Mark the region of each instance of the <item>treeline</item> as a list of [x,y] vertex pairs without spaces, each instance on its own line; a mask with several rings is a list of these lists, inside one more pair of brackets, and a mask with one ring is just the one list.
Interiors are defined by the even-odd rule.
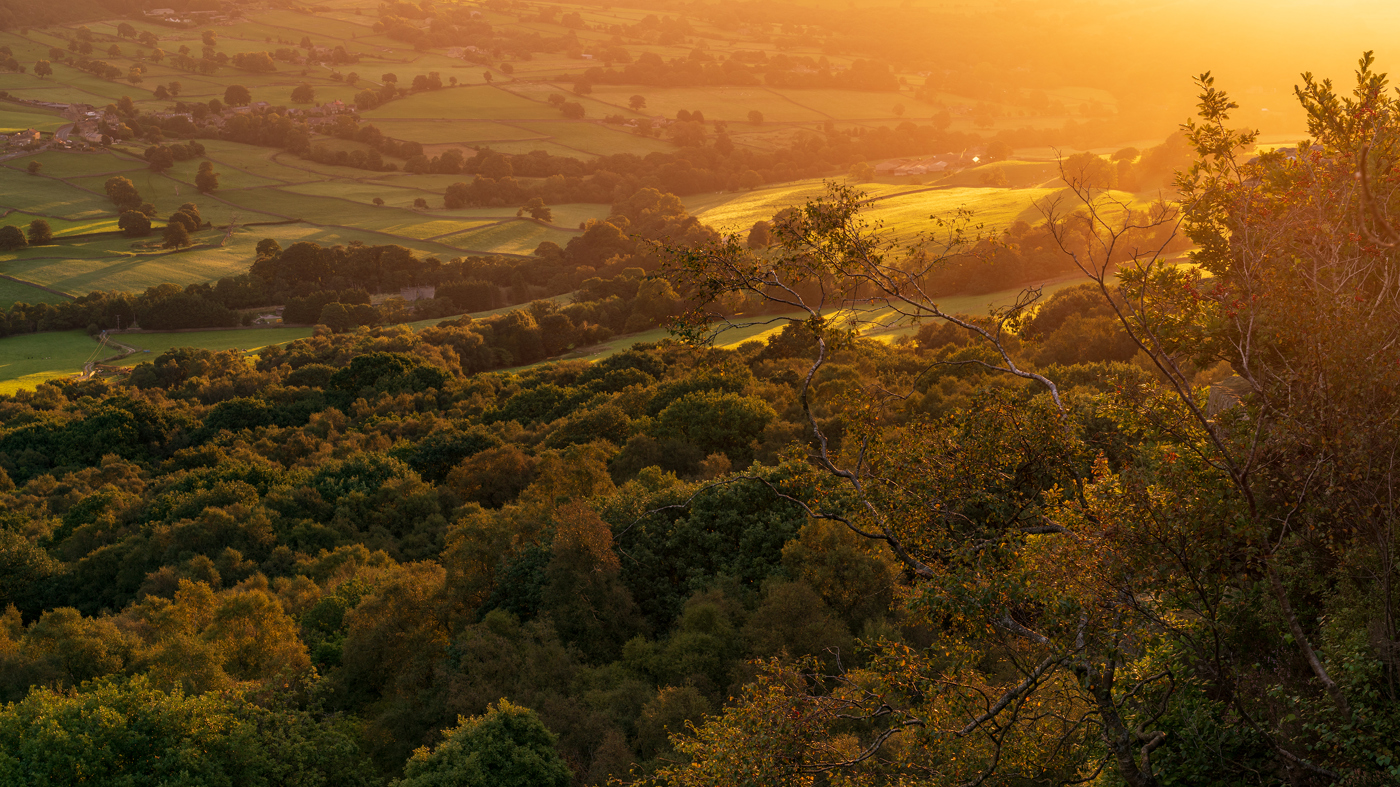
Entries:
[[[959,153],[981,143],[980,137],[907,122],[893,128],[839,130],[829,126],[824,133],[806,132],[787,146],[770,152],[735,148],[723,132],[710,143],[683,147],[672,153],[654,152],[644,157],[628,154],[605,156],[589,161],[551,155],[543,151],[512,155],[482,149],[462,163],[462,172],[478,175],[475,182],[452,185],[446,195],[448,207],[516,205],[537,196],[550,205],[574,202],[614,203],[640,189],[648,188],[683,196],[722,190],[733,190],[845,172],[855,163],[916,154]],[[426,171],[447,171],[430,160]]]
[[[857,636],[926,645],[937,635],[933,623],[896,602],[908,581],[887,551],[836,524],[813,519],[778,494],[808,495],[820,484],[814,468],[783,453],[809,433],[795,397],[811,340],[799,327],[733,351],[643,345],[592,364],[564,362],[515,374],[472,374],[491,357],[523,360],[549,352],[572,308],[542,303],[491,320],[451,322],[415,333],[391,328],[314,338],[269,348],[252,365],[239,353],[178,349],[135,367],[126,385],[98,381],[52,384],[0,400],[0,502],[3,506],[0,642],[0,699],[18,702],[0,711],[0,767],[25,768],[42,759],[49,774],[88,772],[98,756],[161,773],[194,741],[203,753],[188,769],[367,785],[445,765],[411,752],[458,736],[459,715],[485,723],[512,705],[541,732],[499,732],[493,745],[508,762],[558,762],[549,784],[593,784],[645,775],[675,755],[669,735],[719,712],[754,673],[748,659],[851,654]],[[1028,396],[1021,384],[995,380],[964,360],[990,357],[958,340],[927,332],[900,346],[862,341],[833,353],[828,395],[865,378],[921,380],[900,418],[978,411],[981,396]],[[116,741],[143,728],[142,747],[44,747],[58,732]],[[1078,380],[1100,381],[1111,367],[1079,366]],[[91,727],[92,714],[115,708],[124,712]],[[1110,374],[1132,378],[1142,372],[1119,365]],[[826,425],[839,444],[839,421]]]
[[[665,60],[655,53],[645,52],[621,69],[594,67],[587,69],[579,81],[584,84],[630,84],[665,87],[720,85],[752,86],[766,83],[775,87],[837,89],[868,91],[898,91],[900,83],[887,64],[858,59],[853,61],[849,69],[833,69],[825,57],[817,59],[780,54],[770,59],[763,52],[751,53],[738,52],[727,59],[720,60],[703,50],[696,49],[688,57]],[[612,57],[627,56],[624,49],[607,53]]]
[[[687,213],[676,196],[645,189],[615,206],[606,220],[589,222],[586,230],[563,247],[544,242],[527,261],[478,256],[445,261],[418,255],[402,246],[324,246],[302,241],[284,249],[272,238],[257,243],[256,258],[247,274],[225,277],[213,284],[159,285],[139,294],[97,292],[56,304],[16,304],[2,314],[0,336],[56,330],[86,329],[91,332],[137,326],[150,330],[228,327],[251,324],[255,316],[247,310],[284,305],[284,322],[326,325],[337,331],[441,317],[523,303],[579,290],[565,311],[572,322],[553,328],[566,346],[600,342],[610,334],[655,328],[680,309],[680,298],[667,284],[643,279],[660,265],[653,243],[661,240],[692,246],[715,238],[715,233]],[[396,296],[372,306],[370,294],[396,294],[408,287],[435,287],[435,297],[411,301]],[[113,178],[112,192],[127,206],[139,203],[140,195],[123,179]],[[482,367],[493,368],[527,361],[507,360]]]
[[[1077,276],[1082,273],[1071,254],[1076,253],[1083,260],[1087,247],[1095,240],[1071,227],[1063,230],[1063,237],[1057,240],[1045,221],[1034,225],[1024,221],[1017,221],[997,238],[983,239],[966,254],[933,272],[928,278],[929,291],[944,295],[993,293],[1041,280],[1064,276]],[[1176,253],[1190,249],[1194,245],[1171,224],[1154,221],[1152,211],[1135,211],[1132,215],[1144,229],[1126,233],[1109,262],[1115,266],[1125,263],[1146,250]]]

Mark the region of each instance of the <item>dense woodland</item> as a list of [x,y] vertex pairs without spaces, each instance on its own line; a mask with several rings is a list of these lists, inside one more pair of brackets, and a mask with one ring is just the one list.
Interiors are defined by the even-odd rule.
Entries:
[[[680,336],[704,336],[714,315],[765,307],[776,332],[728,349],[671,341],[583,361],[488,372],[502,323],[460,319],[422,330],[360,327],[267,349],[252,363],[239,354],[174,349],[116,381],[54,382],[0,401],[5,613],[0,654],[0,778],[12,783],[125,775],[264,783],[771,785],[929,783],[1364,785],[1396,779],[1395,518],[1390,499],[1399,294],[1387,274],[1397,190],[1376,147],[1400,140],[1325,122],[1333,104],[1376,115],[1394,107],[1366,60],[1354,100],[1310,82],[1303,96],[1319,113],[1311,155],[1238,160],[1253,136],[1229,130],[1229,100],[1203,76],[1202,120],[1186,129],[1199,163],[1179,181],[1188,211],[1165,204],[1145,215],[1049,211],[1045,231],[1092,281],[979,318],[942,313],[922,289],[973,237],[902,255],[861,220],[859,196],[844,188],[774,219],[767,239],[722,238],[660,248],[656,280],[685,295]],[[570,308],[544,301],[509,313],[513,358],[546,353]],[[880,319],[870,303],[926,320],[913,335],[888,343],[849,330]],[[1181,222],[1197,247],[1195,268],[1162,264],[1160,228]],[[354,253],[308,249],[301,262],[329,277]],[[1327,196],[1356,182],[1374,211]],[[1331,247],[1312,242],[1317,225],[1344,229]],[[1095,187],[1071,178],[1071,191],[1093,202]]]
[[[5,618],[0,673],[14,713],[80,713],[74,702],[115,703],[139,716],[166,704],[192,703],[145,757],[161,757],[199,719],[228,730],[203,768],[228,767],[273,781],[290,768],[363,783],[398,773],[415,747],[434,743],[459,715],[481,714],[502,697],[539,713],[577,784],[652,770],[672,752],[666,733],[720,709],[754,670],[750,658],[816,655],[872,635],[926,645],[937,629],[899,604],[909,579],[888,553],[833,524],[813,521],[774,492],[807,496],[821,484],[820,474],[800,458],[805,424],[797,398],[811,343],[797,327],[732,351],[643,346],[597,363],[561,363],[522,373],[475,374],[495,365],[481,333],[508,340],[520,361],[542,356],[558,338],[558,313],[545,303],[513,315],[515,335],[464,320],[421,331],[375,328],[272,347],[251,367],[236,353],[176,350],[135,368],[128,381],[48,385],[5,401],[0,452],[5,469]],[[1049,364],[1068,363],[1093,396],[1099,379],[1144,377],[1123,341],[1081,348],[1075,332],[1114,329],[1087,298],[1059,295],[1036,326],[1042,342],[1027,350]],[[870,340],[851,347],[822,373],[829,395],[869,377],[913,379],[932,359],[992,359],[960,335],[931,329],[895,349]],[[1031,390],[966,366],[923,377],[898,419],[913,422],[1032,400]],[[34,767],[44,744],[0,720],[8,757],[0,767]],[[298,750],[278,741],[266,763],[241,758],[238,742],[291,735]],[[136,763],[115,738],[110,769]],[[97,694],[48,694],[86,681]],[[837,433],[844,417],[833,408],[822,423]],[[46,763],[60,774],[83,758]]]
[[[1129,785],[1359,786],[1400,781],[1400,636],[1397,621],[1395,418],[1400,412],[1400,294],[1393,271],[1400,238],[1400,107],[1366,56],[1350,96],[1308,77],[1299,91],[1316,145],[1248,160],[1254,135],[1233,130],[1231,101],[1202,75],[1199,119],[1144,154],[1066,159],[1062,199],[1044,203],[1045,220],[986,237],[955,219],[910,246],[863,222],[861,194],[843,186],[737,236],[718,236],[686,213],[676,195],[838,172],[876,157],[962,150],[979,140],[915,122],[864,132],[827,128],[770,153],[734,150],[721,127],[682,118],[673,153],[577,160],[540,154],[434,158],[348,119],[334,132],[372,147],[354,166],[472,175],[443,194],[455,206],[591,201],[614,206],[564,247],[544,243],[529,259],[421,257],[401,247],[262,243],[244,276],[8,310],[5,334],[74,328],[225,326],[272,305],[316,334],[257,354],[176,348],[115,378],[52,382],[0,402],[0,783],[484,785]],[[767,24],[795,44],[870,48],[874,38],[906,60],[927,44],[887,25],[894,10],[636,2],[662,12],[617,36],[668,45],[691,35],[683,11],[729,28]],[[559,36],[505,34],[449,6],[395,1],[379,8],[384,32],[421,48],[484,43],[517,56],[569,50],[578,18],[499,0],[491,5],[559,25]],[[606,53],[592,80],[837,79],[794,60],[725,66]],[[942,312],[938,299],[1075,272],[1091,282],[975,316]],[[324,157],[300,121],[273,107],[226,124],[224,137]],[[149,138],[154,168],[195,130],[124,103],[113,135]],[[132,12],[138,5],[0,3],[0,27]],[[973,59],[935,71],[935,85],[1010,97],[1010,67]],[[678,337],[586,361],[544,362],[569,350],[669,323]],[[1104,202],[1104,188],[1158,186],[1172,178],[1181,200],[1139,211]],[[149,233],[154,211],[122,177],[107,183],[128,235]],[[718,324],[767,325],[765,337],[726,347],[709,340]],[[888,68],[871,64],[842,74],[858,89],[888,90]],[[431,284],[433,299],[374,298]],[[1045,139],[1003,135],[1002,149]],[[203,225],[182,206],[170,223]],[[478,320],[462,313],[517,306]]]

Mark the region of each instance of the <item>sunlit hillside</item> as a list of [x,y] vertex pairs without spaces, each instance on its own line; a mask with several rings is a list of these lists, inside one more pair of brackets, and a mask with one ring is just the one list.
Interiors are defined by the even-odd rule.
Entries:
[[0,0],[0,787],[332,787],[1367,787],[1400,783],[1400,194],[1400,97],[1383,72],[1400,57],[1400,6],[1375,2],[1148,0]]

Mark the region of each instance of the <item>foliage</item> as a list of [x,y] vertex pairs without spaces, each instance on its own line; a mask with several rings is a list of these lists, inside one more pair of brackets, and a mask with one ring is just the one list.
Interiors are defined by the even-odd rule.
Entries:
[[419,749],[406,765],[404,778],[394,783],[400,787],[434,787],[441,785],[524,787],[564,787],[570,783],[570,772],[553,748],[555,739],[532,711],[503,700],[481,716],[459,720],[458,726],[445,732],[443,742],[432,749]]
[[311,783],[370,784],[357,762],[357,747],[343,727],[298,712],[265,710],[237,696],[188,696],[177,690],[167,694],[140,677],[99,681],[69,695],[42,688],[0,712],[0,782],[11,784],[65,784],[92,780],[137,785],[167,784],[176,779],[184,783],[209,785],[283,783],[289,779]]

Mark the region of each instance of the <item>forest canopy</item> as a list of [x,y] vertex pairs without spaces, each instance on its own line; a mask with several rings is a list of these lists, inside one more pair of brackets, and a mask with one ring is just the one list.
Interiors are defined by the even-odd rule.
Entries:
[[[869,196],[842,184],[739,233],[719,234],[692,216],[677,194],[739,176],[731,159],[710,149],[593,160],[491,153],[418,162],[480,176],[445,188],[455,205],[544,204],[594,194],[612,207],[524,259],[425,257],[403,246],[262,241],[245,276],[9,310],[2,329],[15,334],[114,319],[231,325],[236,309],[276,304],[317,329],[254,354],[181,347],[153,354],[120,377],[56,380],[0,399],[0,785],[87,781],[390,785],[1028,785],[1364,785],[1400,780],[1400,640],[1396,620],[1396,420],[1400,415],[1400,103],[1367,53],[1350,94],[1307,74],[1298,90],[1311,140],[1261,156],[1210,73],[1198,77],[1199,116],[1144,157],[1067,156],[1038,217],[989,234],[966,214],[936,220],[913,242],[871,222]],[[400,41],[489,35],[464,9],[396,1],[382,5],[378,31]],[[832,130],[755,161],[791,173],[802,149],[816,162],[951,137],[913,127],[859,138]],[[972,315],[940,307],[950,293],[1041,278],[1076,273],[1079,285],[1026,289],[1011,305]],[[1129,204],[1112,186],[1156,181],[1186,158],[1174,181],[1179,200]],[[665,325],[674,337],[559,361],[565,351]],[[300,146],[299,129],[263,114],[237,133]],[[149,229],[148,205],[128,180],[113,175],[108,196]],[[656,40],[687,35],[683,19],[645,24]],[[430,285],[436,294],[411,309],[392,292]],[[867,63],[857,76],[882,91],[887,71]],[[183,206],[170,220],[202,226]],[[733,326],[755,338],[725,342]]]

